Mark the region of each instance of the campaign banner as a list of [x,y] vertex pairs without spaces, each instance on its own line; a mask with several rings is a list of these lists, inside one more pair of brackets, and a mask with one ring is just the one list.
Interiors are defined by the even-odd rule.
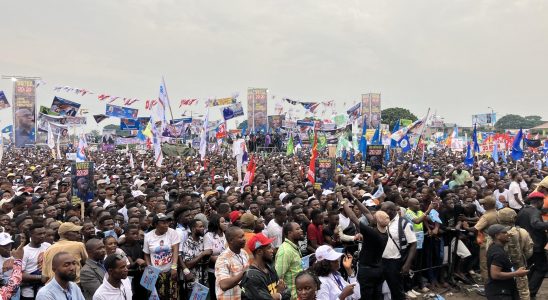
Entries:
[[50,127],[55,136],[61,135],[61,139],[65,139],[69,137],[68,127],[66,123],[66,118],[61,116],[55,116],[47,115],[40,113],[39,114],[37,125],[38,130],[42,132],[48,132]]
[[320,187],[323,187],[327,189],[334,189],[335,183],[334,185],[335,170],[336,162],[335,158],[318,158],[316,172],[317,170],[316,179],[316,183],[320,183]]
[[3,91],[0,91],[0,110],[2,110],[10,107],[10,105]]
[[181,123],[181,122],[187,124],[187,123],[191,123],[193,122],[193,118],[191,117],[184,117],[186,118],[182,118],[174,119],[169,121],[170,124],[174,124]]
[[76,161],[76,153],[74,152],[69,152],[71,153],[66,153],[65,155],[66,159],[72,161]]
[[103,129],[102,143],[101,146],[102,151],[108,152],[109,151],[113,151],[115,150],[116,130],[113,130]]
[[50,110],[62,116],[69,116],[74,117],[77,113],[81,105],[81,104],[55,96],[54,98]]
[[368,119],[369,122],[371,127],[375,128],[380,124],[381,120],[381,94],[377,93],[370,93],[370,116]]
[[366,156],[365,163],[366,161],[366,171],[370,171],[373,170],[377,171],[382,168],[384,154],[384,145],[367,145]]
[[297,119],[296,125],[302,127],[314,127],[314,121],[298,120]]
[[57,113],[51,110],[52,109],[44,106],[40,106],[39,111],[41,113],[46,115],[59,116],[59,113]]
[[241,102],[238,102],[234,104],[224,108],[222,110],[223,117],[225,121],[236,117],[242,116],[244,115],[243,110],[243,108]]
[[92,200],[94,196],[93,189],[94,191],[94,182],[93,178],[94,172],[94,162],[77,162],[72,165],[72,183],[73,195],[85,202],[88,202]]
[[183,123],[179,123],[177,124],[172,124],[166,125],[163,132],[162,131],[162,136],[165,137],[178,138],[183,136],[184,130],[186,128],[188,124]]
[[361,114],[360,108],[362,104],[362,102],[358,102],[348,109],[347,108],[348,122],[353,123]]
[[267,127],[267,114],[267,88],[248,88],[247,108],[248,124],[249,131],[254,132],[261,131],[266,131]]
[[132,119],[122,118],[120,120],[120,129],[123,130],[139,130],[140,127],[143,131],[145,129],[147,125],[150,120],[150,117],[140,117],[136,119]]
[[14,140],[15,147],[22,147],[31,146],[36,143],[36,101],[35,84],[34,80],[23,79],[19,79],[14,82],[14,91],[12,104],[13,108]]
[[269,127],[272,131],[276,131],[282,127],[283,122],[285,119],[285,115],[270,115],[272,116],[268,116],[268,121]]
[[237,103],[237,96],[235,97],[230,97],[214,99],[208,99],[207,101],[207,105],[208,107],[221,106],[235,104]]
[[[316,130],[318,133],[318,142],[320,145],[320,140],[326,140],[321,142],[326,146],[329,144],[337,144],[339,139],[344,136],[348,140],[352,140],[351,136],[352,134],[352,124],[349,124],[344,127],[339,128],[332,130],[324,130],[320,129]],[[302,144],[311,144],[314,135],[312,130],[308,130],[307,132],[300,132],[299,135]],[[285,129],[290,129],[289,127]]]
[[361,115],[366,117],[367,118],[368,126],[369,128],[371,109],[371,94],[362,94],[361,109]]
[[66,120],[65,123],[67,126],[76,126],[85,125],[87,124],[87,120],[86,117],[66,117],[65,120]]
[[136,137],[116,137],[115,140],[115,144],[118,145],[134,144],[138,144],[145,143]]
[[197,282],[195,282],[189,299],[194,300],[206,300],[209,292],[209,288]]
[[136,109],[125,107],[118,106],[114,105],[106,104],[106,111],[105,116],[124,118],[129,119],[137,119],[138,113],[138,109]]
[[487,113],[485,114],[480,114],[472,115],[472,124],[475,124],[479,126],[491,125],[496,123],[496,113]]

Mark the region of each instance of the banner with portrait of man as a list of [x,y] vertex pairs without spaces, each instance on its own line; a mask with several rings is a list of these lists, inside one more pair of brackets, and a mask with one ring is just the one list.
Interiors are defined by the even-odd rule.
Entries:
[[84,202],[88,202],[92,200],[94,196],[94,188],[93,184],[94,182],[93,178],[94,170],[94,162],[77,162],[72,165],[72,180],[73,196],[77,197]]
[[15,147],[26,147],[35,145],[36,141],[36,105],[35,82],[34,80],[24,79],[19,79],[14,82],[14,91],[12,104],[13,108],[14,123],[14,141]]

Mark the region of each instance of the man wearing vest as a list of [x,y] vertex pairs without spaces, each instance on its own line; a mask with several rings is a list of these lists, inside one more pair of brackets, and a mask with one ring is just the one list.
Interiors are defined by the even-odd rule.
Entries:
[[408,275],[411,265],[416,253],[416,243],[417,239],[411,225],[408,221],[398,215],[399,210],[393,202],[387,201],[381,205],[381,210],[387,213],[391,220],[388,227],[388,233],[389,237],[386,246],[382,255],[383,269],[383,274],[391,292],[391,299],[396,300],[405,300],[405,295],[403,285],[403,276]]

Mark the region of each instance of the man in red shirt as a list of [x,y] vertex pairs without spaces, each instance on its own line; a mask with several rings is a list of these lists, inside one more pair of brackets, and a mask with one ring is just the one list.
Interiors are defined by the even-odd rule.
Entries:
[[313,209],[311,213],[311,217],[312,223],[310,223],[307,229],[308,246],[307,247],[309,253],[314,253],[316,249],[320,246],[324,244],[323,232],[323,228],[324,218],[321,210],[317,209]]

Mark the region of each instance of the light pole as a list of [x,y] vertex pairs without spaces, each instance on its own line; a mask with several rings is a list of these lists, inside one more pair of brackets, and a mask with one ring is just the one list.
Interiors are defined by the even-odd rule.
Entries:
[[486,108],[491,109],[491,126],[494,128],[495,123],[493,119],[494,113],[495,113],[493,108],[489,106],[489,107]]

